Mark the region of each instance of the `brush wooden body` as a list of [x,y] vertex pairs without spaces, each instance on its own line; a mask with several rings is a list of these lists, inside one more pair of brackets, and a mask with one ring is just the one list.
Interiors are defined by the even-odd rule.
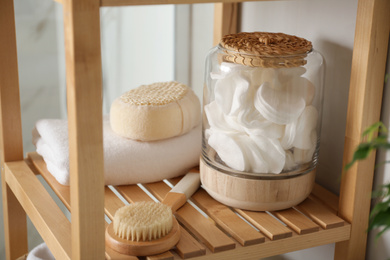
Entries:
[[[123,254],[142,256],[157,254],[168,250],[174,246],[179,240],[181,235],[180,232],[180,227],[174,216],[172,216],[172,228],[168,234],[155,235],[151,236],[156,239],[143,241],[136,241],[141,239],[144,240],[147,236],[149,240],[150,236],[138,235],[142,233],[139,229],[139,227],[129,226],[125,226],[137,221],[131,221],[121,227],[118,232],[118,223],[113,223],[118,220],[114,216],[114,221],[106,228],[106,241],[107,245],[116,251]],[[200,178],[199,173],[191,172],[185,175],[182,179],[166,196],[163,200],[162,203],[168,206],[170,211],[171,209],[173,214],[182,206],[186,203],[187,199],[197,190],[200,185]],[[127,230],[132,230],[137,228],[137,234],[133,232],[127,232]],[[147,216],[141,214],[138,218],[138,220],[142,220],[142,218]],[[144,227],[145,234],[150,232],[145,230],[151,227]],[[150,212],[146,214],[153,214],[157,212]],[[135,237],[133,237],[131,233],[134,233]],[[121,216],[119,221],[123,220]],[[121,210],[120,208],[117,212]]]
[[118,237],[115,233],[113,227],[113,223],[109,224],[106,230],[106,237],[105,235],[106,244],[113,249],[118,252],[129,255],[143,256],[152,255],[167,251],[177,244],[180,238],[181,234],[179,225],[176,219],[173,216],[172,221],[172,229],[167,235],[155,240],[147,241],[132,241]]

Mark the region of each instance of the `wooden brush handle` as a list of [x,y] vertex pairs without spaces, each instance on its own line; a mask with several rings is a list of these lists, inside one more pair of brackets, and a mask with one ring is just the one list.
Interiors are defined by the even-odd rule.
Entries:
[[170,192],[175,193],[180,193],[185,194],[185,195],[187,199],[191,197],[199,187],[200,185],[200,174],[198,173],[193,172],[189,172],[176,184]]
[[189,172],[184,176],[165,197],[162,202],[163,203],[171,207],[172,211],[175,212],[182,206],[186,203],[187,199],[191,197],[199,187],[200,185],[200,177],[199,173],[191,172]]
[[165,197],[162,202],[162,203],[171,207],[173,213],[174,213],[182,206],[186,203],[187,199],[185,195],[186,194],[181,193],[169,192]]

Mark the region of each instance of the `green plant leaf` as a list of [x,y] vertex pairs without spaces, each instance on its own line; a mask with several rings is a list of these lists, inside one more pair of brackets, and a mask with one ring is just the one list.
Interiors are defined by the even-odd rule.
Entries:
[[[356,161],[365,159],[369,156],[371,151],[377,149],[390,149],[390,143],[387,136],[388,130],[382,122],[377,122],[368,127],[363,133],[362,138],[367,137],[367,142],[363,142],[359,144],[355,151],[353,155],[352,161],[346,165],[344,169],[348,170]],[[382,134],[374,138],[373,136],[377,131]]]
[[387,135],[380,135],[378,136],[372,140],[371,141],[370,143],[374,144],[378,143],[383,144],[388,144]]
[[390,143],[384,142],[374,142],[376,143],[372,143],[370,148],[372,149],[370,150],[375,149],[390,149]]
[[383,233],[389,229],[390,229],[390,209],[386,210],[388,211],[378,213],[371,221],[369,227],[368,226],[368,231],[372,231],[371,230],[383,227],[383,228],[380,232],[376,234],[375,239],[377,240]]
[[370,224],[368,230],[372,230],[373,228],[377,228],[383,226],[390,226],[390,208],[389,208],[385,211],[381,211],[376,214],[372,219]]
[[[381,212],[387,212],[390,208],[390,201],[384,201],[377,203],[372,210],[370,214],[370,218],[374,218],[376,214],[379,214]],[[390,210],[389,213],[390,214]],[[390,215],[389,216],[390,219]]]
[[352,161],[345,166],[345,170],[348,170],[357,160],[361,160],[367,158],[372,149],[372,147],[370,143],[361,143],[357,148],[354,153],[353,156]]
[[387,130],[386,126],[380,121],[371,125],[367,128],[365,130],[362,135],[363,139],[366,135],[367,137],[367,141],[370,142],[372,141],[373,137],[373,136],[376,132],[380,133],[387,134],[388,131]]

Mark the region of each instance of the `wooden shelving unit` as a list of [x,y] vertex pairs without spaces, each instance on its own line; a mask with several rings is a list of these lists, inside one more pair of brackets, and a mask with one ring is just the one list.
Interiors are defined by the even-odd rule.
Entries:
[[[4,228],[6,241],[7,259],[15,259],[27,253],[26,213],[27,214],[57,259],[138,259],[137,257],[121,255],[106,247],[104,241],[105,219],[104,214],[111,218],[116,209],[124,203],[151,199],[145,189],[159,200],[179,179],[150,184],[110,187],[104,187],[103,177],[102,124],[101,98],[102,94],[99,13],[100,6],[113,6],[151,4],[180,4],[214,2],[199,0],[63,0],[66,48],[67,92],[70,150],[71,187],[66,187],[58,184],[48,172],[42,158],[35,153],[23,156],[14,13],[13,0],[3,0],[0,4],[0,59],[1,171],[4,211]],[[308,199],[294,208],[277,212],[252,212],[229,208],[213,200],[204,190],[200,189],[185,206],[178,211],[176,216],[180,223],[183,234],[179,244],[173,249],[161,255],[147,257],[147,259],[255,259],[320,245],[337,242],[335,259],[364,259],[368,216],[370,201],[367,195],[372,187],[374,161],[374,157],[356,165],[342,179],[339,198],[317,185]],[[359,0],[352,67],[344,157],[345,162],[349,160],[365,127],[379,120],[382,96],[384,73],[390,26],[390,2],[386,0]],[[237,4],[230,1],[216,1],[214,33],[216,41],[222,34],[236,31]],[[72,224],[64,215],[37,178],[36,174],[41,174],[71,212]]]

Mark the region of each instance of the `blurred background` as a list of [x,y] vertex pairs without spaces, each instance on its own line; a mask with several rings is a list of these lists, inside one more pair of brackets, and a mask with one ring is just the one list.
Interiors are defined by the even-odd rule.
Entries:
[[[177,80],[192,87],[202,101],[202,95],[205,57],[212,44],[213,4],[199,4],[197,5],[169,5],[159,6],[109,7],[101,8],[101,25],[103,73],[103,112],[108,113],[111,102],[122,93],[143,84],[148,84],[159,81]],[[280,32],[300,36],[312,41],[315,49],[319,50],[324,56],[326,61],[326,72],[320,158],[317,174],[317,182],[337,194],[339,190],[348,95],[357,5],[357,0],[334,0],[322,1],[301,0],[297,1],[273,1],[244,3],[240,6],[239,31],[261,31]],[[14,0],[15,6],[19,71],[24,145],[24,153],[36,150],[31,141],[31,132],[37,120],[43,118],[66,118],[66,90],[62,5],[50,0]],[[381,260],[390,257],[390,236],[389,232],[376,242],[374,240],[375,232],[370,232],[366,258],[372,260]],[[273,257],[266,259],[333,259],[334,244]],[[381,120],[390,127],[390,97],[389,82],[386,83]],[[390,181],[390,168],[387,164],[376,168],[375,187]],[[43,241],[29,221],[29,250]],[[0,259],[5,259],[3,228],[0,228]],[[390,153],[378,152],[378,161],[390,160]],[[1,206],[0,219],[2,226],[2,208]],[[390,73],[389,66],[386,73]]]

